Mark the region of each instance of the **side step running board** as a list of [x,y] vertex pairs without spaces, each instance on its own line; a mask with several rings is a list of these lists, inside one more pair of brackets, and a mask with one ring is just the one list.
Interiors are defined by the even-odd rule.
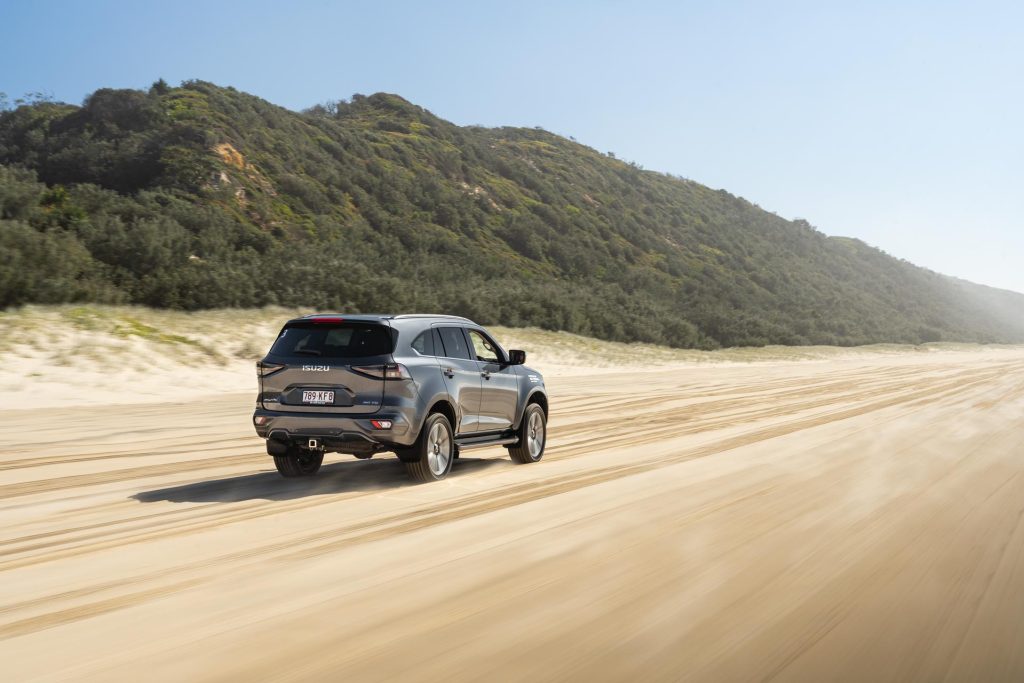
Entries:
[[513,444],[518,442],[518,437],[497,437],[491,436],[489,437],[484,437],[457,439],[455,441],[456,445],[462,450],[491,446]]

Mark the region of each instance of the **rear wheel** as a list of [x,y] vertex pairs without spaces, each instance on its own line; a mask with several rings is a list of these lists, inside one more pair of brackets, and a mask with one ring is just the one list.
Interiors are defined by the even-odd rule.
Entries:
[[509,454],[514,462],[521,464],[526,464],[536,462],[542,458],[546,442],[546,417],[542,408],[539,404],[533,403],[527,406],[518,432],[519,440],[517,444],[508,447]]
[[323,461],[324,451],[316,451],[295,447],[289,447],[287,454],[273,456],[276,467],[281,475],[288,478],[310,476],[314,475],[319,469]]
[[455,447],[453,431],[447,417],[440,413],[432,413],[425,421],[419,437],[413,447],[404,453],[403,461],[408,473],[416,482],[427,482],[441,480],[450,472],[455,455]]

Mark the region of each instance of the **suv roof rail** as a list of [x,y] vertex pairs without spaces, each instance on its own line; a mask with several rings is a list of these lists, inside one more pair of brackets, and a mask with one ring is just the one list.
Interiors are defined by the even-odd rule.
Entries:
[[465,317],[461,316],[442,314],[401,314],[393,316],[394,319],[433,318],[463,321],[469,323],[473,323],[473,321]]
[[303,319],[321,317],[333,317],[359,319],[371,318],[388,319],[396,317],[390,314],[381,314],[371,313],[367,314],[353,313],[312,313],[300,317]]
[[476,324],[475,322],[465,317],[461,316],[442,314],[402,314],[398,315],[386,314],[349,314],[327,313],[313,313],[301,317],[301,319],[305,319],[321,317],[335,317],[355,320],[364,319],[379,319],[383,320],[390,319],[439,319],[456,321],[460,321],[472,324]]

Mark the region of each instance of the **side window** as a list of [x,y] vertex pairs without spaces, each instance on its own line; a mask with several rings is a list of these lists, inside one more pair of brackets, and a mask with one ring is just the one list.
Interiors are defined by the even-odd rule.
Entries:
[[495,344],[483,334],[476,330],[469,329],[468,333],[473,346],[474,353],[477,360],[482,361],[495,363],[499,362],[499,355]]
[[445,356],[455,358],[472,359],[473,357],[469,349],[462,329],[458,327],[437,327],[443,345]]
[[431,328],[420,333],[414,340],[411,345],[414,350],[421,355],[426,356],[431,356],[435,355],[433,334]]

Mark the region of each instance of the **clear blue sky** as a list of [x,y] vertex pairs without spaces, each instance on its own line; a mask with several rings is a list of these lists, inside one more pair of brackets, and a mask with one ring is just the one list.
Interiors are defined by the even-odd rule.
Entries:
[[395,92],[458,124],[540,126],[652,169],[681,175],[740,195],[785,217],[803,217],[826,233],[855,236],[919,265],[986,284],[1024,290],[1024,2],[599,2],[423,2],[104,2],[0,2],[0,90],[13,97],[38,89],[75,104],[98,87],[145,87],[161,76],[171,83],[196,78],[234,86],[295,110],[355,93]]

